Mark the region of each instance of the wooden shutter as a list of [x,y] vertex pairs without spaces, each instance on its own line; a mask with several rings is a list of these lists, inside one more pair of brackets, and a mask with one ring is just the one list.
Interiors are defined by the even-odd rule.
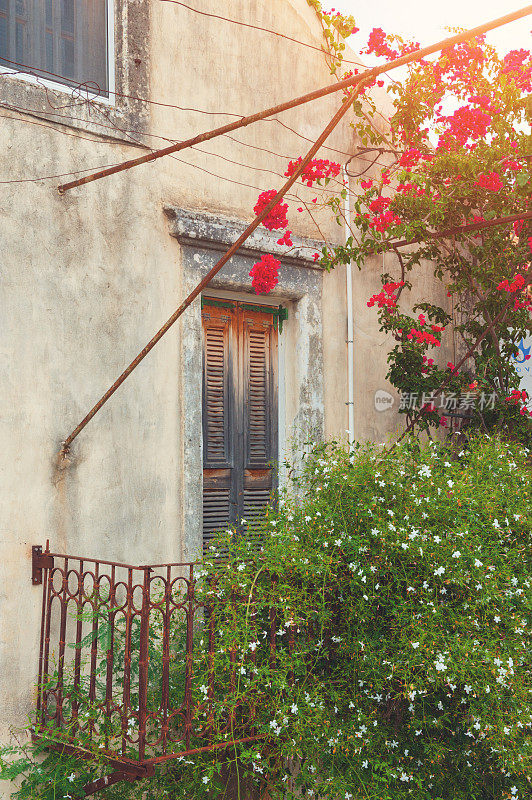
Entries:
[[277,326],[271,313],[251,308],[245,304],[224,302],[222,308],[206,304],[202,312],[204,340],[203,414],[204,483],[203,488],[203,532],[204,548],[208,548],[213,533],[230,525],[240,525],[240,521],[252,528],[261,515],[275,488],[274,466],[277,458]]
[[203,480],[203,536],[204,548],[207,548],[214,532],[230,525],[235,519],[234,506],[235,508],[234,483],[232,474],[233,464],[233,456],[230,437],[232,419],[232,373],[234,310],[209,307],[202,312],[204,344],[203,353],[203,457],[204,461]]
[[242,494],[241,517],[245,519],[247,526],[252,528],[260,517],[274,490],[274,475],[273,464],[277,458],[277,398],[274,366],[277,359],[277,333],[274,329],[272,317],[266,313],[244,311],[242,327],[243,332],[244,406],[243,422],[244,442],[244,468]]

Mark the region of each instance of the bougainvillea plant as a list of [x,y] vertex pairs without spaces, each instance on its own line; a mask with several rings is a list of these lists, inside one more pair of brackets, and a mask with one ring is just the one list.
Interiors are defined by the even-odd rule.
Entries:
[[[388,378],[401,395],[401,409],[413,427],[447,426],[452,417],[487,430],[498,427],[529,439],[532,425],[527,396],[518,391],[519,381],[513,358],[531,358],[523,343],[532,330],[532,219],[519,217],[531,211],[532,115],[532,56],[527,50],[514,50],[502,57],[481,36],[444,51],[434,59],[411,63],[402,79],[389,84],[395,111],[385,133],[367,89],[354,105],[354,128],[367,152],[375,151],[375,168],[326,200],[340,222],[343,198],[350,192],[354,218],[346,246],[323,248],[320,264],[328,270],[339,264],[355,263],[362,270],[372,255],[390,251],[388,271],[382,273],[382,289],[367,301],[376,310],[381,330],[395,343],[390,351]],[[389,60],[419,47],[377,28],[372,31],[364,53]],[[334,11],[324,12],[315,0],[310,1],[327,31],[327,43],[353,31],[354,21]],[[305,170],[300,179],[307,185],[326,184],[340,174],[340,165],[316,158]],[[434,295],[411,302],[411,291],[419,293],[420,275],[429,263],[448,300],[443,306],[434,302]],[[456,362],[439,363],[438,354],[445,331],[455,335]],[[358,70],[343,70],[343,48],[329,46],[327,56],[339,78]],[[292,174],[301,159],[290,161],[286,174]],[[273,221],[286,217],[284,204],[273,217]],[[501,225],[497,221],[504,217],[516,218]]]

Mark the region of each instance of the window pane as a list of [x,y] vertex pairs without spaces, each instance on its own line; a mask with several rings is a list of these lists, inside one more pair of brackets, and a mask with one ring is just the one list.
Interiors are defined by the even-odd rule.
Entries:
[[8,58],[8,25],[7,18],[0,14],[0,60]]
[[108,96],[107,0],[0,0],[0,62],[36,75],[73,86],[82,85],[97,94]]

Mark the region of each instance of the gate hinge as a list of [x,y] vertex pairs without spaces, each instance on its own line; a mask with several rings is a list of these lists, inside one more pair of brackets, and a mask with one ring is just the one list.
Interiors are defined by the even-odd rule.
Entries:
[[32,548],[32,585],[42,585],[42,569],[51,569],[54,565],[54,557],[47,552],[43,552],[41,545],[34,545]]

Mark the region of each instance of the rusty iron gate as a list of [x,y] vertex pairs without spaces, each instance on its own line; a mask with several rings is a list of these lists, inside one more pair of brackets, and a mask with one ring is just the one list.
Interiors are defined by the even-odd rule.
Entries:
[[[156,765],[169,760],[263,738],[253,726],[253,710],[246,709],[246,737],[234,738],[234,723],[238,715],[237,671],[243,666],[253,672],[259,649],[240,653],[234,647],[227,654],[226,684],[233,690],[221,698],[213,667],[218,638],[216,614],[196,595],[198,564],[176,563],[139,566],[50,552],[47,547],[44,553],[39,545],[33,548],[33,584],[42,584],[42,611],[38,679],[37,716],[34,735],[66,751],[85,756],[95,753],[106,759],[115,771],[85,786],[86,797],[118,781],[136,780],[152,774]],[[276,611],[272,608],[263,627],[262,657],[272,664],[276,653]],[[294,630],[287,631],[288,647],[293,648]],[[250,625],[257,624],[251,613]],[[233,602],[243,602],[236,595]]]

